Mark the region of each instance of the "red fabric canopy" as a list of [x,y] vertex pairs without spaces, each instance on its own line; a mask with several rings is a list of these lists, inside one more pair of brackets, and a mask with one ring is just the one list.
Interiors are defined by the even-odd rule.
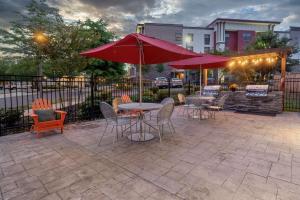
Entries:
[[193,52],[187,50],[175,44],[144,35],[135,33],[133,33],[128,35],[122,39],[118,41],[108,44],[80,53],[81,55],[89,57],[93,57],[111,61],[115,62],[119,62],[133,64],[139,64],[141,58],[141,64],[151,64],[164,63],[176,60],[180,60],[195,57],[200,55]]
[[193,69],[206,68],[206,69],[210,68],[214,68],[225,67],[230,58],[222,56],[213,55],[207,54],[201,54],[202,56],[192,58],[168,63],[170,66],[179,69]]

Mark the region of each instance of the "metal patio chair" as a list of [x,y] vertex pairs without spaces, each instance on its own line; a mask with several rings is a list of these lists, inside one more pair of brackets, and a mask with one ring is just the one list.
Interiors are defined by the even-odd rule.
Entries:
[[172,103],[167,103],[158,111],[157,116],[155,120],[144,121],[144,123],[158,132],[160,140],[161,143],[162,139],[164,125],[167,125],[172,135],[175,133],[175,129],[173,124],[171,120],[171,117],[174,110],[174,104]]
[[[118,129],[120,126],[122,135],[128,128],[130,129],[130,134],[131,132],[131,128],[133,124],[132,123],[132,118],[130,117],[126,117],[118,116],[112,106],[105,102],[101,102],[100,104],[100,108],[103,115],[105,119],[106,123],[105,129],[101,137],[100,138],[98,145],[99,146],[103,138],[103,137],[107,130],[108,126],[112,126],[112,131],[110,132],[113,132],[113,129],[116,128],[115,134],[113,140],[113,144],[115,143],[116,137],[118,140],[119,131]],[[127,125],[130,127],[126,127]]]
[[[167,97],[163,99],[160,103],[160,104],[164,105],[170,103],[174,104],[175,106],[175,102],[174,99],[170,97]],[[157,117],[157,115],[158,111],[156,110],[152,111],[150,111],[148,115],[148,113],[144,116],[147,118],[148,116],[150,120],[153,118]]]
[[[181,93],[178,93],[177,97],[178,96],[179,103],[183,106],[179,108],[181,109],[180,110],[182,111],[182,116],[185,116],[185,112],[189,117],[189,112],[191,109],[193,113],[194,112],[196,107],[196,106],[186,99],[186,96]],[[179,113],[181,113],[180,111]]]
[[224,94],[219,100],[218,99],[214,105],[211,105],[205,107],[205,108],[209,114],[210,118],[216,119],[215,118],[216,114],[216,112],[219,112],[223,110],[224,109],[224,105],[227,98],[228,98],[228,94]]

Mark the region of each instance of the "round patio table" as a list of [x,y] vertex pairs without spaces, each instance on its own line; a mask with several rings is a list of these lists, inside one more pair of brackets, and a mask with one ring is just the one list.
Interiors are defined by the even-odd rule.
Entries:
[[207,119],[205,118],[204,118],[202,112],[204,107],[210,105],[215,99],[215,97],[210,96],[206,96],[195,95],[186,97],[188,104],[192,104],[195,105],[195,109],[199,112],[199,115],[194,115],[194,110],[193,113],[192,118],[197,119]]
[[208,104],[213,103],[211,102],[215,100],[215,97],[211,96],[205,96],[196,95],[192,96],[189,96],[185,98],[189,101],[190,104],[195,104],[193,105],[199,106],[203,104]]
[[138,118],[140,125],[140,129],[138,133],[134,133],[131,135],[127,138],[133,141],[142,142],[151,140],[154,138],[153,134],[145,132],[144,133],[143,127],[144,115],[144,111],[148,111],[157,110],[161,108],[162,108],[162,104],[154,103],[128,103],[126,104],[122,104],[118,105],[118,107],[120,110],[129,111],[135,111],[140,113]]

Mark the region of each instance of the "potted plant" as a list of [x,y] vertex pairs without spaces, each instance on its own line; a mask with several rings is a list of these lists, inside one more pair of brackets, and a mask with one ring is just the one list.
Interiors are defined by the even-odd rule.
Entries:
[[238,86],[238,85],[234,83],[230,85],[229,88],[232,92],[235,92],[237,90]]

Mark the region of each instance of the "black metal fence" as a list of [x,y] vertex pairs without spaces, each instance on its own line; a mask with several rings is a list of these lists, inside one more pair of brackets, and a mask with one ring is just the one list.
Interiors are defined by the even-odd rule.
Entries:
[[[66,123],[78,121],[95,119],[101,117],[101,113],[99,107],[99,102],[104,101],[111,103],[115,97],[119,97],[125,94],[131,97],[132,101],[138,101],[139,97],[139,88],[137,80],[127,79],[105,79],[98,77],[89,78],[83,77],[71,77],[49,78],[34,76],[16,76],[0,75],[0,136],[23,131],[28,130],[33,123],[29,113],[32,113],[31,106],[34,100],[40,98],[44,98],[51,101],[54,109],[63,110],[67,112]],[[143,102],[157,102],[168,96],[176,96],[179,91],[187,94],[193,90],[192,87],[185,87],[172,90],[169,83],[165,88],[158,89],[152,80],[143,80]]]
[[300,110],[300,78],[288,78],[287,80],[286,78],[285,84],[284,103],[284,107],[285,111],[295,111],[299,112]]
[[[71,77],[49,78],[34,76],[14,76],[0,75],[0,136],[23,131],[28,130],[32,124],[32,120],[30,116],[32,102],[38,98],[45,98],[51,101],[54,109],[63,110],[67,112],[66,123],[71,122],[96,119],[101,117],[101,113],[99,107],[99,102],[104,101],[111,103],[115,97],[119,97],[125,94],[130,96],[133,101],[138,101],[139,95],[139,88],[137,80],[127,79],[105,79],[98,77],[89,78],[83,77]],[[188,83],[179,88],[173,88],[171,82],[163,88],[158,89],[153,80],[143,80],[143,102],[159,102],[164,98],[170,96],[177,100],[177,93],[191,94],[199,90],[199,85]],[[288,111],[300,111],[300,79],[286,79],[284,99],[284,109]],[[270,85],[270,90],[280,90],[280,80],[273,80],[266,83]],[[242,91],[247,84],[254,84],[249,82],[239,83],[239,89]],[[223,90],[228,90],[228,83],[222,85]]]

